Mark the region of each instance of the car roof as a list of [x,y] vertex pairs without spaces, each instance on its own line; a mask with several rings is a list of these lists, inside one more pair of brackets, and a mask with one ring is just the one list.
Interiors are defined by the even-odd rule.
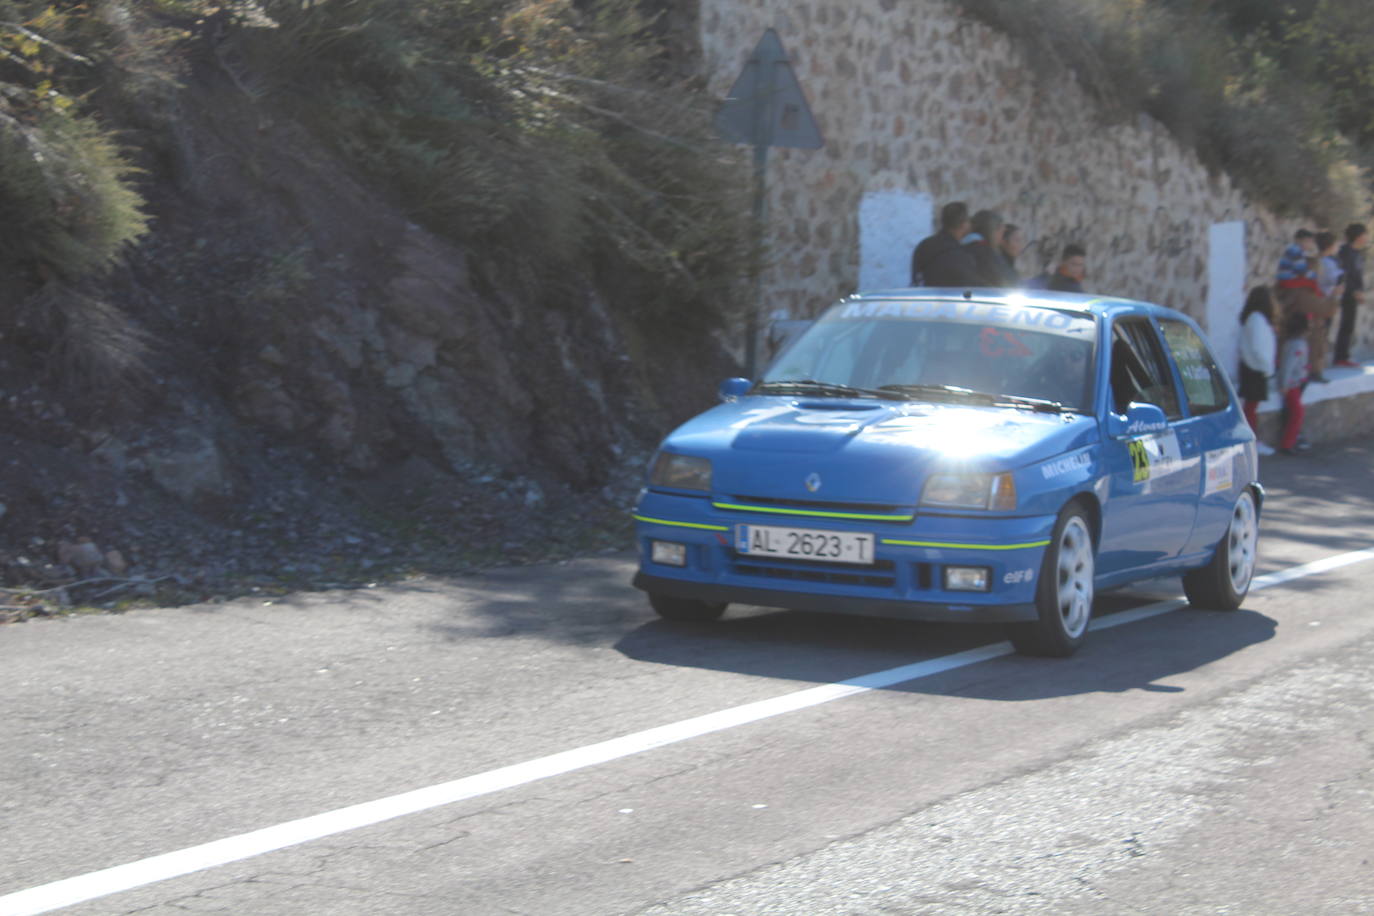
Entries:
[[1185,314],[1173,309],[1145,301],[1113,296],[1040,290],[993,288],[935,288],[919,287],[860,291],[844,299],[843,302],[907,300],[949,300],[1021,307],[1040,307],[1109,317],[1121,313],[1144,313],[1163,318],[1189,318]]

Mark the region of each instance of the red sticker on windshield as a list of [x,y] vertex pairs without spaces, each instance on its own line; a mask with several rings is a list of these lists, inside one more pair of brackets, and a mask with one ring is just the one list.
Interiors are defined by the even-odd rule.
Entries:
[[988,358],[1000,358],[1009,356],[1022,357],[1030,356],[1032,351],[1011,331],[994,327],[984,327],[979,336],[979,344],[982,355]]

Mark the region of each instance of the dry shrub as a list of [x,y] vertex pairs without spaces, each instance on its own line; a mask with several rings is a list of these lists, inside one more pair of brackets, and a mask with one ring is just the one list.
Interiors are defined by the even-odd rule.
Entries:
[[658,331],[686,325],[717,327],[736,312],[748,263],[747,174],[715,137],[710,118],[714,102],[698,88],[664,78],[663,46],[633,0],[442,0],[404,5],[387,0],[343,0],[322,4],[277,0],[261,7],[278,24],[275,29],[245,29],[255,64],[270,73],[279,100],[302,99],[297,116],[337,145],[377,185],[388,188],[418,223],[464,244],[489,285],[554,306],[584,301],[588,283],[599,288],[615,311]]
[[[1282,214],[1324,216],[1350,211],[1354,204],[1345,188],[1330,180],[1331,168],[1343,158],[1366,155],[1339,135],[1355,95],[1347,84],[1362,74],[1351,63],[1348,83],[1337,86],[1309,62],[1319,60],[1323,41],[1354,56],[1346,44],[1333,45],[1328,33],[1287,27],[1284,17],[1300,15],[1286,6],[1274,14],[1283,41],[1241,29],[1240,22],[1257,31],[1268,19],[1235,18],[1227,8],[1248,6],[1254,0],[1225,0],[1207,5],[1173,0],[1149,3],[1134,0],[958,0],[965,11],[1012,36],[1026,50],[1028,60],[1046,72],[1065,67],[1075,73],[1086,90],[1117,115],[1145,111],[1159,119],[1181,142],[1195,149],[1209,167],[1226,171],[1248,192]],[[1305,13],[1316,24],[1329,4],[1324,1]],[[1374,70],[1368,70],[1365,89],[1374,100]]]

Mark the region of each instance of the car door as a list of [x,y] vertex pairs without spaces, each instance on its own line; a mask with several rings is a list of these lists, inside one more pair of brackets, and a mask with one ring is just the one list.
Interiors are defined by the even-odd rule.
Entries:
[[1252,436],[1236,403],[1234,393],[1204,339],[1193,326],[1183,320],[1164,318],[1160,322],[1166,348],[1174,364],[1183,394],[1185,418],[1178,425],[1180,440],[1187,440],[1201,457],[1201,470],[1193,532],[1184,548],[1185,553],[1210,551],[1225,533],[1240,488],[1252,479],[1253,458]]
[[1201,476],[1200,439],[1189,426],[1178,391],[1176,377],[1155,323],[1145,314],[1118,315],[1109,331],[1108,410],[1124,415],[1130,402],[1150,403],[1160,407],[1166,421],[1155,429],[1126,429],[1119,435],[1104,437],[1104,459],[1110,475],[1103,504],[1098,564],[1100,573],[1107,576],[1164,564],[1180,555],[1192,536]]

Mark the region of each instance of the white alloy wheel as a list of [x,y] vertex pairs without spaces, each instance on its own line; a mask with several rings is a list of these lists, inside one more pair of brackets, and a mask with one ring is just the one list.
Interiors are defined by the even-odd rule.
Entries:
[[1256,551],[1258,539],[1258,517],[1252,492],[1245,490],[1234,507],[1228,534],[1228,572],[1233,590],[1240,595],[1247,593],[1256,563]]
[[1090,618],[1093,603],[1095,566],[1092,535],[1081,515],[1072,515],[1059,534],[1056,599],[1065,635],[1072,639],[1080,638],[1086,630]]
[[1184,572],[1183,580],[1185,594],[1193,607],[1216,610],[1236,610],[1240,608],[1249,589],[1257,563],[1260,509],[1257,490],[1248,487],[1241,490],[1233,507],[1229,523],[1206,565]]

